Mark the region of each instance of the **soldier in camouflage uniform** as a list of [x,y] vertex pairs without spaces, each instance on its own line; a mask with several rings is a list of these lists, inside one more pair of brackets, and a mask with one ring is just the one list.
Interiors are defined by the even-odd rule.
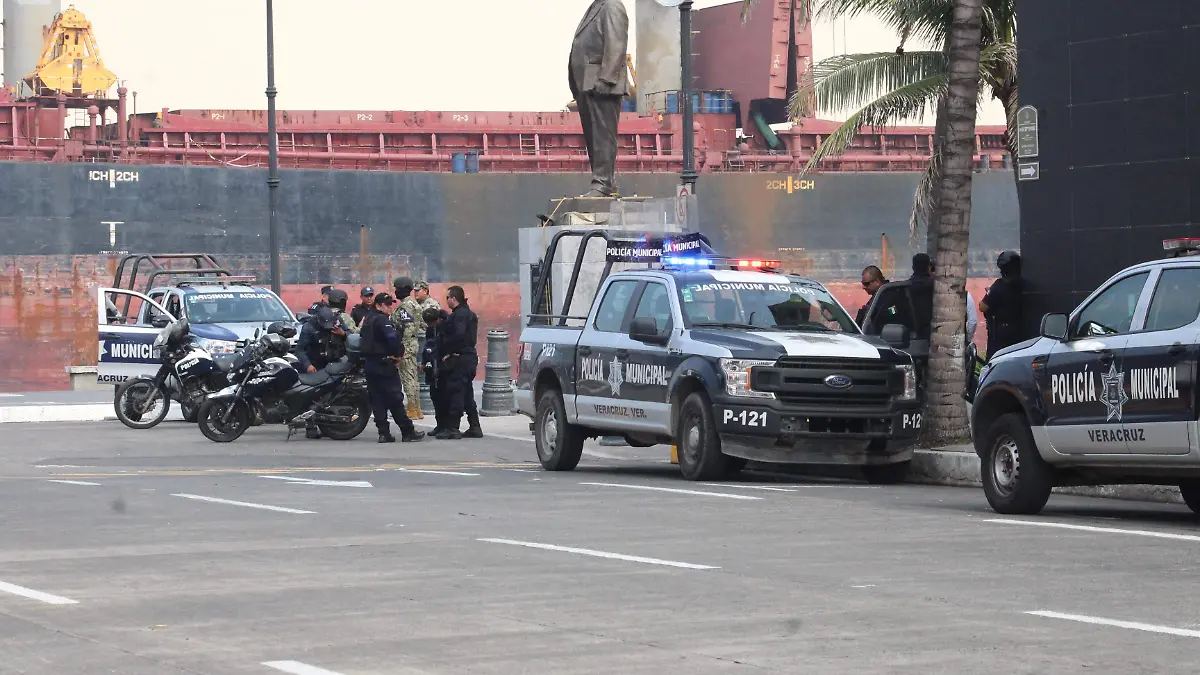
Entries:
[[[428,308],[441,309],[440,305],[430,297],[428,283],[422,280],[414,283],[412,294],[403,298],[401,305],[414,319],[415,328],[411,337],[406,332],[403,336],[407,360],[409,354],[413,355],[413,367],[418,379],[416,388],[417,392],[413,397],[417,418],[423,418],[423,414],[420,409],[419,394],[420,382],[424,380],[424,373],[419,364],[424,351],[424,345],[427,326],[423,318],[424,310]],[[414,413],[410,410],[410,419]]]
[[399,365],[406,401],[406,411],[409,419],[424,419],[420,404],[418,372],[418,364],[420,357],[419,342],[424,330],[418,335],[418,318],[409,311],[413,282],[409,277],[397,277],[393,283],[397,298],[400,302],[391,315],[391,321],[401,339],[404,351],[403,358]]
[[358,327],[352,316],[345,311],[348,300],[347,293],[340,289],[332,289],[328,295],[328,304],[334,311],[341,320],[347,333],[358,333]]

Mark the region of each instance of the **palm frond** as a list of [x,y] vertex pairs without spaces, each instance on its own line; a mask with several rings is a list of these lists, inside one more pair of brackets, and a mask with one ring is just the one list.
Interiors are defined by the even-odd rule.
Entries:
[[893,91],[911,83],[920,81],[937,74],[947,72],[947,60],[944,53],[931,51],[914,51],[901,54],[894,52],[884,52],[835,56],[813,65],[812,78],[820,110],[831,113],[864,106],[880,96],[881,92]]
[[935,152],[931,157],[928,166],[923,174],[915,192],[909,222],[909,242],[910,250],[915,251],[920,250],[920,226],[922,222],[928,223],[929,217],[932,207],[933,188],[940,175],[940,154]]

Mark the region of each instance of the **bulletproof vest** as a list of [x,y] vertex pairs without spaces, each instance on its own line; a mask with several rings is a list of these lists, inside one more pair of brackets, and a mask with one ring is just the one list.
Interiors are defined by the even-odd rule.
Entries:
[[380,337],[377,322],[381,320],[388,320],[386,316],[380,312],[373,311],[366,316],[360,329],[361,340],[360,344],[362,354],[369,356],[386,356],[388,352],[388,345]]

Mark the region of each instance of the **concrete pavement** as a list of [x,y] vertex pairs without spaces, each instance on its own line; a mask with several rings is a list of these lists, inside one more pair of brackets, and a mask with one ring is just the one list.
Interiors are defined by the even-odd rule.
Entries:
[[754,474],[718,484],[687,483],[666,460],[667,450],[593,446],[575,473],[542,472],[522,417],[484,419],[489,436],[481,440],[378,445],[371,430],[353,442],[285,440],[282,427],[258,427],[233,444],[212,444],[182,421],[139,432],[115,423],[5,425],[0,471],[0,671],[37,674],[444,673],[901,673],[1190,672],[1200,665],[1200,617],[1189,595],[1200,537],[1191,514],[1181,507],[1056,496],[1038,519],[1003,518],[989,511],[979,489],[916,486],[874,487],[858,482]]

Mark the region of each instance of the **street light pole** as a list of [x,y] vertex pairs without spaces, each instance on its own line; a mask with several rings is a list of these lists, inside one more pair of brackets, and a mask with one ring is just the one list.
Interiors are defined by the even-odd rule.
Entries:
[[694,195],[698,175],[695,169],[694,126],[694,114],[692,98],[692,31],[691,24],[693,0],[684,0],[680,5],[682,82],[683,114],[682,122],[683,130],[683,170],[681,175],[682,181],[688,188],[690,193]]
[[273,4],[272,0],[266,0],[267,26],[267,85],[266,92],[268,107],[268,129],[269,169],[267,182],[269,201],[269,232],[271,285],[273,292],[277,295],[281,293],[281,274],[280,243],[278,217],[278,191],[280,180],[278,173],[278,145],[276,115],[276,92],[274,73]]

